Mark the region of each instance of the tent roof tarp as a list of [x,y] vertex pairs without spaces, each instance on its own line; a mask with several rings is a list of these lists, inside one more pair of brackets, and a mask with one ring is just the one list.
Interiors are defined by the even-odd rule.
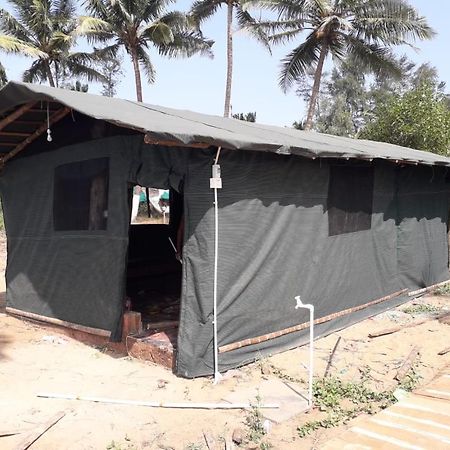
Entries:
[[381,159],[418,164],[450,166],[450,158],[427,152],[415,150],[391,144],[334,136],[308,131],[300,131],[295,129],[264,125],[183,110],[174,109],[126,100],[106,97],[40,85],[14,82],[10,82],[0,92],[0,121],[18,107],[32,101],[54,101],[93,118],[107,121],[122,127],[131,128],[146,133],[150,133],[153,139],[163,141],[174,141],[184,145],[202,143],[232,149],[265,151],[288,155],[293,154],[311,158],[338,158]]

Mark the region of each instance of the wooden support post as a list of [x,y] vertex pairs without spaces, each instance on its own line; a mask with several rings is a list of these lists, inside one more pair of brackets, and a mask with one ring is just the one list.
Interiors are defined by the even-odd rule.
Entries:
[[142,332],[142,326],[141,313],[133,311],[126,311],[123,316],[123,321],[122,336],[125,340],[127,336],[131,334],[138,334]]
[[23,141],[15,147],[12,151],[5,155],[1,161],[2,165],[15,156],[35,140],[46,131],[49,125],[52,125],[60,120],[64,117],[70,112],[70,108],[64,107],[55,112],[49,119],[48,124],[46,120],[38,129],[37,129]]

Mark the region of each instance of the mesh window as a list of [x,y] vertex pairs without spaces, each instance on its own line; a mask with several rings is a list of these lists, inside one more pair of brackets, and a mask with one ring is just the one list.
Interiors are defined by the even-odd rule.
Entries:
[[106,230],[107,225],[108,205],[109,158],[100,158],[61,165],[55,169],[53,214],[54,226],[55,231],[74,230]]
[[330,176],[328,198],[328,211],[329,233],[330,236],[371,229],[371,223],[373,194],[374,172],[373,167],[367,166],[330,166]]

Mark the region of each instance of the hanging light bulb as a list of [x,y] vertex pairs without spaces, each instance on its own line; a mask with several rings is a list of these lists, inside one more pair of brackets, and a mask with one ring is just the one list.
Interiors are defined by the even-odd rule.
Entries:
[[51,130],[50,128],[49,111],[49,104],[47,101],[47,127],[48,125],[47,132],[47,140],[48,142],[52,142]]

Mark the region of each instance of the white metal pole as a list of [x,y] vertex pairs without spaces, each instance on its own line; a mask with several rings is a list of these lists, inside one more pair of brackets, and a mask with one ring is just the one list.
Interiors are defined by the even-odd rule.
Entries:
[[310,304],[304,304],[301,300],[300,296],[295,296],[296,304],[295,309],[304,308],[309,310],[309,325],[310,330],[309,337],[309,371],[308,404],[311,409],[313,405],[313,379],[314,365],[313,367],[314,359],[314,305]]
[[218,229],[218,201],[217,188],[214,188],[214,199],[215,221],[215,233],[214,237],[215,241],[214,248],[214,275],[213,298],[213,318],[214,360],[214,382],[217,383],[220,379],[221,376],[219,371],[218,362],[218,345],[217,322],[217,284],[218,262],[218,240],[219,236]]
[[221,375],[219,371],[218,337],[217,327],[217,313],[218,269],[218,254],[219,232],[218,196],[217,190],[222,187],[221,180],[220,167],[218,164],[221,148],[219,146],[212,169],[212,177],[210,180],[210,187],[214,189],[214,263],[213,286],[213,334],[214,356],[214,384],[216,384],[220,381]]

